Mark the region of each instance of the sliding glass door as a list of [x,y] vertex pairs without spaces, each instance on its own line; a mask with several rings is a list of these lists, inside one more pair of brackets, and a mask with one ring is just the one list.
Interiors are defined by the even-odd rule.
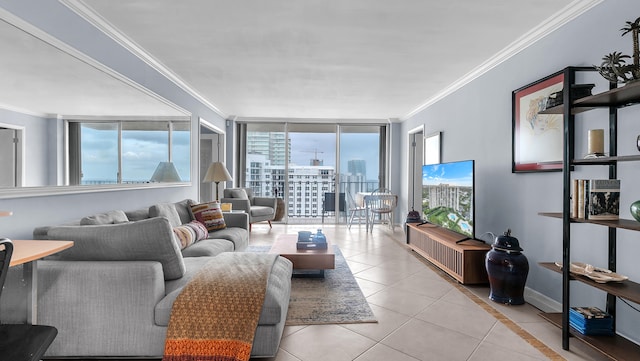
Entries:
[[238,141],[240,152],[238,182],[241,186],[251,188],[255,195],[283,198],[286,206],[285,221],[289,223],[313,224],[328,223],[347,223],[351,197],[355,197],[358,192],[367,192],[379,187],[385,178],[384,172],[385,154],[386,125],[342,125],[334,123],[302,123],[248,122],[239,124]]
[[288,218],[289,222],[305,223],[311,220],[332,223],[336,222],[336,217],[340,215],[340,211],[336,211],[336,201],[335,196],[337,167],[336,166],[336,124],[328,124],[288,123],[287,128],[287,133],[290,144],[290,160],[287,168],[286,175],[289,182]]

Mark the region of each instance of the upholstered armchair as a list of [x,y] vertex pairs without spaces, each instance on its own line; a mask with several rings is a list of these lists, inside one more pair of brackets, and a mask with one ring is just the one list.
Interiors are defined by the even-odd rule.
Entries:
[[232,210],[244,210],[249,216],[249,230],[251,230],[251,224],[263,221],[267,221],[272,228],[271,222],[275,217],[277,205],[277,199],[273,197],[258,197],[254,196],[253,191],[249,188],[228,188],[223,190],[223,198],[219,201],[222,203],[232,203]]

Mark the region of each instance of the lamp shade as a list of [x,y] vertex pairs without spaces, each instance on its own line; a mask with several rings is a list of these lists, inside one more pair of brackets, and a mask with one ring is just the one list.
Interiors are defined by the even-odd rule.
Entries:
[[152,176],[149,182],[181,182],[180,177],[173,163],[171,162],[160,162],[157,167]]
[[203,182],[218,182],[231,181],[233,180],[231,176],[227,170],[224,164],[220,162],[213,162],[209,167],[204,177]]

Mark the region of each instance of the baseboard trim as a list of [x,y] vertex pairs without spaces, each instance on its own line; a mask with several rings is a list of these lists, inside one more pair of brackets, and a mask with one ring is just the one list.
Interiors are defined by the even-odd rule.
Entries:
[[527,287],[525,287],[524,293],[524,297],[526,302],[545,312],[561,312],[562,308],[562,304],[549,297],[542,294]]

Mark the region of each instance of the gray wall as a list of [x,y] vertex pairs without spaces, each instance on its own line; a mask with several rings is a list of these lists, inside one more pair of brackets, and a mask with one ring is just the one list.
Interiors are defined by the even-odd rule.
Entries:
[[[620,28],[640,15],[640,3],[636,0],[610,0],[602,3],[445,98],[402,123],[403,134],[424,123],[426,135],[435,131],[443,131],[442,157],[443,162],[471,159],[476,159],[476,236],[488,231],[498,234],[509,228],[519,240],[529,261],[530,271],[527,283],[528,292],[561,302],[561,276],[538,266],[540,261],[562,261],[562,220],[538,216],[538,212],[559,212],[562,208],[562,177],[560,173],[511,173],[512,151],[511,95],[512,91],[569,66],[589,66],[600,63],[603,56],[613,51],[621,51],[626,54],[632,54],[631,35],[621,36]],[[571,259],[606,267],[606,228],[589,225],[573,225]],[[640,251],[640,233],[618,230],[618,272],[640,281],[640,269],[635,262]],[[640,132],[640,106],[619,110],[619,154],[638,154],[634,141]],[[640,197],[640,191],[635,184],[640,172],[637,162],[620,165],[618,177],[622,179],[621,217],[631,219],[628,206]],[[586,135],[589,128],[608,128],[608,118],[606,110],[598,110],[578,116],[576,134],[577,141],[576,154],[586,154]],[[618,332],[640,343],[640,313],[618,301]],[[590,287],[573,283],[572,288],[572,305],[593,305],[605,308],[605,294]],[[604,178],[608,176],[606,167],[577,167],[574,178]],[[606,90],[607,85],[596,72],[590,79],[581,79],[585,82],[599,82],[596,92]],[[401,149],[407,149],[407,136],[400,137]],[[407,164],[403,163],[401,174],[408,174]],[[401,195],[409,194],[406,181]],[[604,147],[608,150],[608,136]]]
[[[225,129],[225,121],[215,112],[180,88],[82,19],[57,1],[42,1],[28,0],[20,1],[0,0],[0,6],[8,11],[43,30],[177,105],[191,112],[192,126],[192,165],[198,165],[198,118],[202,117],[221,129]],[[193,166],[191,175],[192,185],[187,187],[115,191],[8,199],[0,199],[0,209],[13,211],[14,215],[10,218],[0,219],[0,235],[14,239],[29,239],[34,226],[60,223],[89,214],[112,209],[134,209],[147,206],[157,202],[174,201],[190,198],[198,199],[198,166]]]

